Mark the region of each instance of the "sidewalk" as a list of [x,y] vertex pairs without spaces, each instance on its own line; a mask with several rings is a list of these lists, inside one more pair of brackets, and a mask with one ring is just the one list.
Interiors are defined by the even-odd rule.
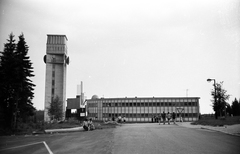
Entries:
[[240,124],[231,125],[227,125],[220,127],[222,126],[217,127],[219,126],[216,127],[212,126],[196,125],[191,125],[191,122],[177,122],[176,124],[179,126],[190,128],[201,129],[206,129],[220,132],[232,135],[239,136],[240,136]]

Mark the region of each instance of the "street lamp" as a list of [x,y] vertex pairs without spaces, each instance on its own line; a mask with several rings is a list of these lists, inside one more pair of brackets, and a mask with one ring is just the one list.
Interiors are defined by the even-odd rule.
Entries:
[[[214,89],[214,102],[216,105],[216,80],[214,79],[208,78],[207,81],[209,82],[214,81],[214,85],[213,83]],[[216,112],[215,118],[217,118],[217,114]]]

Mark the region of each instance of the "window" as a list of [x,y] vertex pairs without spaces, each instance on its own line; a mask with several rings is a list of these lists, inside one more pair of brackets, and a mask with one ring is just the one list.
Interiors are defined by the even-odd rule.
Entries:
[[129,103],[129,106],[132,106],[132,103]]
[[122,103],[122,106],[125,106],[125,103]]
[[153,103],[153,106],[156,106],[156,103]]
[[137,103],[137,106],[140,106],[140,103]]
[[148,106],[148,103],[145,103],[145,106]]
[[115,106],[118,106],[118,103],[115,103]]
[[149,106],[152,106],[152,103],[149,103]]
[[141,103],[142,108],[144,105],[144,103]]
[[136,106],[136,103],[133,103],[134,106]]
[[54,95],[54,88],[52,88],[52,95]]
[[160,103],[157,103],[157,106],[160,106]]

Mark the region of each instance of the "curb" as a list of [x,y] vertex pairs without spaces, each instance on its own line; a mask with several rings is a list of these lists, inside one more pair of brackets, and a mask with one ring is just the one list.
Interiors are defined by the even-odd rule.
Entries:
[[71,132],[82,131],[83,129],[83,127],[74,127],[76,128],[72,128],[58,129],[49,129],[45,130],[45,133],[49,133],[62,132]]
[[218,132],[224,133],[229,135],[236,136],[240,137],[240,134],[229,133],[229,132],[218,130],[204,127],[201,127],[201,129],[204,129]]
[[[226,131],[219,130],[207,127],[208,126],[201,126],[200,124],[199,128],[202,129],[211,130],[212,131],[224,133],[229,135],[236,136],[240,137],[240,134],[226,132]],[[181,127],[192,128],[190,127],[180,125],[177,123],[175,124]]]

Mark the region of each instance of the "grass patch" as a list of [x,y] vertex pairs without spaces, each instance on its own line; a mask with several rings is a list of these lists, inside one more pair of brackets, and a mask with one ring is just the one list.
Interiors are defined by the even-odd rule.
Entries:
[[[60,129],[69,128],[80,127],[84,126],[82,124],[82,122],[75,120],[70,120],[72,121],[68,121],[57,123],[45,123],[44,128],[47,129]],[[93,121],[93,123],[95,127],[95,129],[99,129],[114,128],[118,125],[117,124],[109,123],[107,124],[101,121]]]
[[191,123],[191,124],[196,125],[202,125],[217,126],[232,125],[236,124],[240,124],[240,116],[233,116],[235,117],[230,117],[222,118],[218,117],[220,118],[216,119],[213,117],[203,117],[199,120]]
[[[0,128],[0,136],[9,135],[20,135],[41,134],[45,133],[45,130],[48,129],[59,129],[70,128],[81,127],[83,126],[81,121],[77,120],[72,118],[73,119],[68,119],[67,121],[59,122],[47,123],[49,122],[39,122],[35,123],[31,122],[25,123],[18,123],[18,128],[14,131],[7,129]],[[93,121],[93,123],[95,127],[95,129],[99,129],[116,128],[117,124],[109,123],[107,124],[101,121]]]

